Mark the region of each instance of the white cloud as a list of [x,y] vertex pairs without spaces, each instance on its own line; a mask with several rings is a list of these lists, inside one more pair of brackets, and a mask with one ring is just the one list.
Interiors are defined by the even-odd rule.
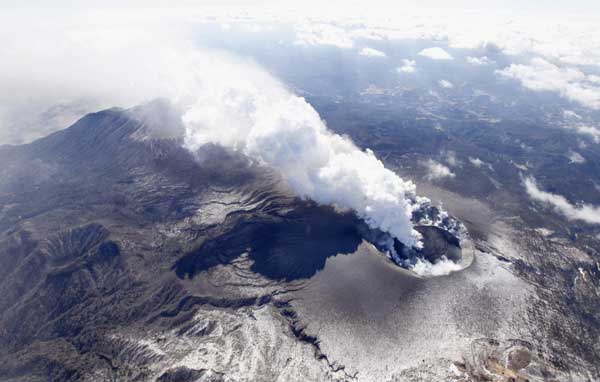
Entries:
[[361,92],[361,95],[382,95],[386,94],[386,89],[381,87],[379,87],[371,83],[368,87]]
[[[570,124],[564,125],[564,129],[572,130],[578,134],[584,136],[591,138],[595,143],[600,143],[600,129],[595,127],[579,123],[581,124]],[[585,142],[581,141],[579,146],[585,148],[586,146]]]
[[571,163],[580,164],[582,164],[586,162],[585,158],[580,154],[574,151],[570,151],[568,156]]
[[580,120],[583,118],[573,111],[569,110],[563,110],[563,115],[565,118],[572,119]]
[[573,205],[563,196],[547,192],[540,190],[534,178],[530,177],[524,178],[524,185],[528,194],[531,198],[551,207],[557,212],[561,214],[570,220],[578,220],[592,224],[600,224],[600,207],[587,204]]
[[514,56],[533,53],[567,65],[579,65],[600,66],[600,39],[597,32],[600,19],[599,13],[559,13],[545,12],[539,9],[534,13],[525,11],[504,13],[470,9],[466,12],[458,7],[446,9],[442,12],[426,8],[413,7],[391,15],[388,7],[371,6],[367,11],[363,5],[355,6],[344,4],[342,13],[339,6],[328,6],[321,5],[312,9],[308,7],[295,7],[291,10],[284,7],[266,9],[262,7],[240,7],[237,14],[230,9],[195,9],[191,13],[198,19],[211,20],[221,20],[229,22],[246,22],[250,19],[257,21],[281,23],[286,22],[295,23],[297,30],[303,30],[307,23],[332,23],[346,30],[349,39],[442,41],[450,47],[460,49],[486,49],[490,47],[498,52]]
[[554,231],[548,229],[543,227],[538,227],[540,228],[536,228],[535,231],[546,237],[548,237],[555,233],[554,232]]
[[529,169],[528,165],[526,164],[521,164],[514,162],[511,161],[512,164],[517,168],[523,171],[528,171]]
[[470,163],[476,167],[481,167],[485,162],[478,158],[469,157],[469,159]]
[[297,33],[295,44],[299,45],[312,46],[324,45],[347,49],[354,47],[354,42],[345,30],[336,26],[325,23],[318,24],[308,23],[304,23],[302,28]]
[[384,52],[373,48],[367,47],[365,47],[360,50],[359,54],[363,56],[372,57],[377,57],[382,58],[387,56]]
[[594,75],[588,75],[587,78],[588,81],[593,83],[598,84],[600,85],[600,76]]
[[579,126],[574,126],[573,129],[578,133],[582,135],[586,135],[590,137],[594,140],[595,143],[600,143],[600,129],[591,126],[585,125],[577,125]]
[[478,57],[468,56],[467,58],[467,62],[472,65],[479,66],[484,66],[493,63],[492,59],[491,61],[487,56]]
[[423,163],[427,170],[425,178],[431,181],[437,180],[445,178],[454,178],[455,174],[446,166],[442,164],[431,159]]
[[454,87],[454,86],[450,81],[443,79],[438,81],[439,86],[443,88],[450,89]]
[[462,165],[461,161],[456,157],[456,155],[455,151],[449,150],[444,150],[442,153],[444,157],[445,162],[449,165],[453,167],[461,167]]
[[469,162],[474,166],[478,168],[487,167],[490,171],[494,171],[494,170],[493,166],[489,163],[484,161],[479,158],[473,157],[469,157]]
[[416,70],[416,61],[407,59],[403,59],[403,66],[397,68],[397,71],[401,73],[414,73]]
[[147,22],[126,22],[93,14],[78,19],[91,21],[88,26],[82,26],[69,19],[53,19],[29,13],[24,18],[0,16],[0,80],[0,143],[20,143],[38,138],[55,130],[65,128],[86,113],[117,105],[128,107],[161,95],[168,86],[175,88],[181,75],[174,73],[168,74],[175,79],[168,85],[165,77],[157,77],[154,66],[176,68],[174,52],[181,49],[181,44],[175,38],[166,43],[166,32],[159,26],[149,27]]
[[[582,122],[582,117],[576,113],[570,110],[563,110],[563,115],[566,121],[563,125],[563,127],[570,130],[574,130],[578,134],[590,137],[595,143],[600,143],[600,129],[593,126],[588,125]],[[585,148],[587,145],[583,140],[578,143],[581,148]]]
[[439,47],[433,47],[429,48],[426,48],[417,53],[421,56],[427,57],[432,59],[435,60],[453,60],[453,57],[447,52],[443,49]]
[[600,88],[586,82],[588,77],[579,69],[570,67],[560,67],[541,58],[533,58],[528,65],[518,64],[513,64],[501,70],[495,72],[507,78],[512,78],[520,81],[523,86],[534,91],[552,91],[557,92],[563,97],[580,104],[595,109],[600,109]]

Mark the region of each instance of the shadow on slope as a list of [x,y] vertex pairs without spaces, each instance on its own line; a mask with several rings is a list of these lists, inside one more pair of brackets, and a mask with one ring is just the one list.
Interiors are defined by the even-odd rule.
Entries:
[[358,229],[363,224],[353,213],[339,213],[332,208],[303,202],[298,208],[285,215],[282,220],[270,221],[247,221],[220,237],[205,243],[179,260],[174,267],[176,273],[180,278],[192,277],[217,265],[230,263],[246,251],[253,261],[252,270],[272,279],[288,281],[311,277],[324,267],[327,258],[339,254],[349,254],[355,252],[362,239]]

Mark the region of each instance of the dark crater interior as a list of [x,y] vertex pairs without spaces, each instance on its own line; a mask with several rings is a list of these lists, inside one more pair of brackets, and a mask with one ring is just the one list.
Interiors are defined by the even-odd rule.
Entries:
[[418,258],[422,258],[432,263],[436,263],[444,257],[449,260],[456,262],[462,260],[461,246],[458,238],[448,231],[442,228],[435,226],[431,226],[421,225],[414,228],[420,232],[423,238],[423,247],[420,249],[411,248],[407,247],[397,240],[394,241],[394,246],[397,254],[404,264],[412,264]]

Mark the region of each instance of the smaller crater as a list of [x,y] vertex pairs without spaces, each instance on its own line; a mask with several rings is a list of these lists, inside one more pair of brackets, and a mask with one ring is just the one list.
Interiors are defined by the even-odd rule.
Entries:
[[524,349],[515,349],[509,353],[508,358],[508,362],[507,366],[511,369],[517,371],[523,369],[529,365],[531,361],[531,356],[530,352]]

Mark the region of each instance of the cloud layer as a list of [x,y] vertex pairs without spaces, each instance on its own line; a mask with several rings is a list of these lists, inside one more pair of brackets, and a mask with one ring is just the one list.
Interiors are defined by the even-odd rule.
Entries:
[[553,91],[570,100],[594,109],[600,109],[600,88],[594,83],[594,76],[586,76],[580,69],[565,67],[560,67],[541,58],[533,58],[528,65],[518,64],[512,64],[508,67],[502,70],[496,72],[505,77],[512,78],[520,81],[524,87],[536,91]]

